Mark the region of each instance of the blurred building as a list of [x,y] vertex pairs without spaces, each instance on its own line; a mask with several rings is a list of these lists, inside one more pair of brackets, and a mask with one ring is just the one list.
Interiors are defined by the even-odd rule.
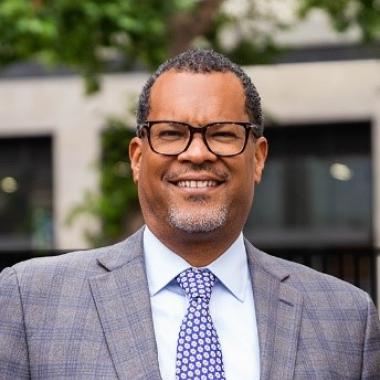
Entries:
[[[276,36],[278,42],[296,48],[271,65],[246,67],[262,97],[266,117],[267,135],[270,141],[270,156],[261,186],[257,188],[253,211],[246,226],[246,235],[260,247],[268,249],[343,249],[354,251],[380,249],[380,57],[376,49],[359,45],[357,33],[353,30],[342,36],[332,32],[323,16],[316,14],[293,29]],[[128,117],[127,106],[137,95],[147,77],[146,73],[133,73],[104,75],[101,93],[91,97],[85,97],[82,79],[64,72],[48,75],[29,65],[10,68],[0,75],[0,250],[45,249],[74,249],[88,246],[82,231],[95,222],[83,217],[69,227],[66,222],[69,211],[82,200],[86,190],[96,189],[98,182],[96,166],[100,155],[100,135],[107,117],[116,115]],[[379,279],[380,263],[378,259],[377,269],[370,266],[375,261],[365,261],[364,280],[372,273]],[[357,265],[355,261],[343,264],[347,270],[357,271]]]

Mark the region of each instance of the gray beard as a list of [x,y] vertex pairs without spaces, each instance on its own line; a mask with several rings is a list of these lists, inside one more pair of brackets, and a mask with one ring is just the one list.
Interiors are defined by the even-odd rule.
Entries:
[[223,205],[221,206],[210,210],[206,207],[199,209],[201,210],[188,211],[180,210],[174,207],[170,207],[168,211],[168,221],[171,226],[182,231],[189,233],[204,233],[213,231],[225,225],[227,219],[228,209]]

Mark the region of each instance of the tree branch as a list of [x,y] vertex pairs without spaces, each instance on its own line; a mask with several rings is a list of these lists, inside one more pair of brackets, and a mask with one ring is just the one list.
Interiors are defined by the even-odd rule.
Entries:
[[189,48],[193,40],[198,36],[203,35],[209,31],[212,27],[213,22],[218,12],[221,5],[224,0],[200,0],[195,9],[191,12],[176,13],[170,21],[169,30],[171,40],[169,42],[169,55],[173,56]]

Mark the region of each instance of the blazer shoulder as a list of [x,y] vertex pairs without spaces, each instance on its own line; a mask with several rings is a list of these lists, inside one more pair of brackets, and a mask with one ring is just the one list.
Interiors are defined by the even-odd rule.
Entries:
[[25,288],[35,285],[39,287],[47,285],[57,281],[70,281],[77,284],[91,277],[104,273],[108,269],[102,266],[102,261],[107,262],[114,262],[125,261],[134,256],[137,250],[135,241],[139,240],[140,234],[136,234],[123,241],[112,245],[93,249],[69,252],[61,255],[35,258],[31,259],[15,264],[13,267],[4,269],[0,274],[3,278],[6,276],[16,276],[21,288]]
[[270,274],[278,277],[281,282],[297,290],[306,299],[322,300],[324,299],[329,300],[333,299],[343,304],[346,300],[349,305],[362,305],[364,309],[368,307],[368,302],[372,302],[365,291],[345,281],[330,275],[318,271],[314,269],[301,264],[273,256],[258,249],[247,242],[246,244],[248,255],[254,263]]
[[112,245],[100,248],[83,250],[73,251],[55,256],[37,257],[20,262],[16,264],[12,267],[18,275],[22,276],[24,273],[31,272],[48,272],[60,268],[71,268],[79,270],[83,270],[88,268],[95,267],[96,259],[103,253],[105,253],[112,249]]

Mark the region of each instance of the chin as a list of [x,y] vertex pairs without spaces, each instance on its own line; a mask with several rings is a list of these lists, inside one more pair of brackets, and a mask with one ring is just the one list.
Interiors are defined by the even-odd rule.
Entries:
[[176,229],[184,232],[193,234],[196,233],[209,233],[219,229],[225,225],[227,221],[228,210],[223,206],[211,209],[204,209],[191,211],[187,210],[188,211],[179,210],[174,208],[170,208],[168,214],[168,221],[170,225]]

